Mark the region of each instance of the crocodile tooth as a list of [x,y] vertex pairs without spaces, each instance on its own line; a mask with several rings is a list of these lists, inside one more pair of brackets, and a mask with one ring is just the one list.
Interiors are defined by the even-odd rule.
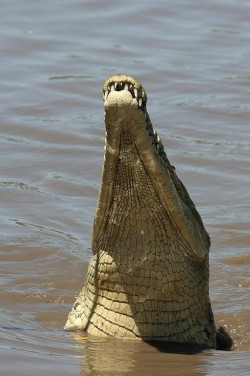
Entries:
[[138,103],[140,108],[142,105],[142,98],[139,98],[139,99]]
[[115,90],[116,90],[117,84],[117,82],[115,82],[114,85]]
[[110,91],[110,84],[108,87],[108,91]]
[[113,83],[111,86],[111,92],[115,90],[115,87]]
[[104,100],[108,100],[107,99],[109,92],[110,91],[106,90],[104,96]]
[[136,99],[137,99],[138,93],[137,92],[137,88],[134,88],[134,94]]
[[125,90],[128,90],[128,84],[126,83],[124,87]]

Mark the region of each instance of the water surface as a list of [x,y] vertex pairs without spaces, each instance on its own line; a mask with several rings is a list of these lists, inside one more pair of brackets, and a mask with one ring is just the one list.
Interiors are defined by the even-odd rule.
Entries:
[[[1,270],[0,347],[0,375],[128,375],[246,375],[250,373],[249,356],[249,257],[250,119],[250,71],[249,67],[250,47],[250,3],[246,0],[215,0],[202,2],[195,0],[127,2],[107,1],[21,1],[1,1],[0,41],[1,45],[0,98],[1,115],[0,132],[0,196],[1,200],[0,225]],[[148,94],[148,109],[151,119],[162,139],[168,156],[198,207],[212,240],[210,256],[210,292],[216,323],[224,325],[234,338],[235,344],[232,352],[208,350],[203,352],[185,351],[182,347],[154,346],[145,343],[89,338],[83,333],[66,332],[62,329],[73,301],[84,281],[91,252],[91,234],[99,187],[103,160],[104,130],[101,90],[103,83],[110,75],[121,72],[135,76],[141,81]]]

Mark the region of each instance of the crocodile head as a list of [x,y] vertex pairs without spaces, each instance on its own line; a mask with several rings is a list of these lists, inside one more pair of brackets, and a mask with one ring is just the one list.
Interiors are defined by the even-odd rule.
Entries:
[[[105,222],[110,213],[110,208],[114,200],[114,187],[117,175],[123,165],[127,166],[126,170],[130,175],[123,174],[126,181],[119,185],[120,190],[126,191],[127,199],[137,194],[141,195],[144,189],[145,181],[139,179],[137,166],[143,166],[146,177],[152,184],[151,190],[139,199],[144,201],[144,207],[151,211],[149,203],[153,193],[152,189],[164,208],[173,225],[185,241],[190,257],[201,259],[208,253],[210,241],[199,214],[185,187],[176,175],[175,168],[170,164],[159,136],[151,123],[146,107],[147,101],[146,93],[140,82],[128,75],[121,74],[112,76],[103,85],[103,96],[105,112],[106,135],[105,158],[100,195],[94,226],[93,239],[93,249],[95,249],[95,240],[104,229]],[[133,156],[128,153],[132,153],[135,159],[128,161]],[[126,215],[120,213],[117,208],[117,215]]]
[[105,154],[101,185],[94,224],[92,244],[93,256],[90,262],[86,282],[68,317],[66,329],[85,329],[92,335],[151,339],[168,341],[193,343],[210,347],[215,347],[215,330],[208,289],[208,253],[210,241],[201,219],[186,189],[177,176],[174,167],[169,163],[160,138],[152,125],[146,108],[147,100],[146,92],[140,83],[131,76],[123,75],[114,75],[105,82],[103,89],[106,131]]

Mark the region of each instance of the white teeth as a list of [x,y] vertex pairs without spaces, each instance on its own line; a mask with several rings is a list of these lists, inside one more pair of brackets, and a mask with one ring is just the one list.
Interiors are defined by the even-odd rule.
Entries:
[[108,96],[109,92],[110,91],[106,90],[104,96],[104,100],[106,101]]
[[[133,90],[135,98],[138,100],[138,106],[141,107],[142,107],[143,101],[142,103],[142,98],[138,98],[138,90],[136,89],[132,83],[120,82],[119,85],[120,90],[126,90],[131,91]],[[111,83],[113,84],[108,85],[107,90],[105,90],[104,95],[104,101],[106,101],[108,97],[109,93],[117,90],[118,83],[116,82]],[[124,88],[123,86],[124,84]]]

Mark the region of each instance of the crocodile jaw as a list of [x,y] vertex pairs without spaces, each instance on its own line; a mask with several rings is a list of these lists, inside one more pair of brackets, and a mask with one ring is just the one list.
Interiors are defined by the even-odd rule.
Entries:
[[[102,181],[93,231],[93,239],[92,248],[95,254],[95,241],[97,234],[101,232],[109,211],[112,199],[114,178],[116,173],[116,165],[119,157],[121,136],[122,132],[129,133],[134,141],[140,157],[141,161],[144,165],[151,180],[154,184],[154,188],[171,220],[180,233],[189,248],[189,256],[200,260],[204,258],[208,253],[210,245],[210,240],[197,211],[185,188],[179,180],[175,173],[174,169],[170,164],[165,153],[161,140],[151,123],[146,107],[147,97],[144,89],[139,82],[129,76],[121,75],[117,75],[108,79],[104,85],[103,93],[105,112],[104,116],[106,127],[105,154]],[[114,83],[116,79],[119,83],[122,79],[122,86],[127,88],[119,91],[114,90]],[[128,81],[128,85],[123,84]]]

